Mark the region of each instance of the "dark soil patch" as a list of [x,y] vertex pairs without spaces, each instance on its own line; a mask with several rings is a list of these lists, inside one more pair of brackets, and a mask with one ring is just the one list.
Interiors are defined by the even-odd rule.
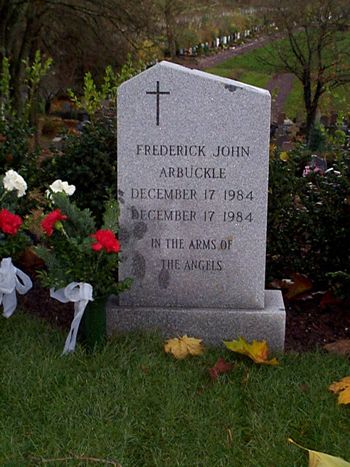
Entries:
[[322,347],[326,344],[342,339],[350,339],[350,306],[347,304],[335,305],[331,305],[325,309],[320,308],[319,299],[311,299],[303,301],[297,301],[289,302],[285,300],[287,320],[286,321],[286,351],[310,351]]
[[[319,304],[320,298],[309,298],[311,299],[301,300],[285,301],[287,315],[286,328],[286,342],[285,340],[286,351],[292,351],[301,352],[314,350],[323,346],[328,343],[341,339],[350,339],[350,306],[345,304],[339,305],[331,305],[326,309],[321,309]],[[34,281],[33,289],[27,294],[19,298],[19,306],[27,312],[47,321],[53,325],[68,332],[74,313],[73,304],[63,304],[49,297],[49,291],[39,286],[38,281]]]
[[[73,303],[64,304],[54,299],[50,298],[49,291],[47,288],[42,288],[37,280],[33,280],[33,288],[26,294],[22,296],[18,295],[18,299],[19,307],[26,312],[36,316],[47,321],[54,326],[68,331],[74,315],[74,307]],[[32,273],[29,277],[33,278]]]

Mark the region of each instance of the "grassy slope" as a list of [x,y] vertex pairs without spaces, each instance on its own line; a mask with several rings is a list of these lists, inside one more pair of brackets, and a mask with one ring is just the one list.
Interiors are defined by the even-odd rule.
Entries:
[[[328,384],[350,373],[347,359],[320,353],[283,356],[279,367],[255,366],[247,360],[222,349],[208,351],[204,356],[177,362],[162,352],[162,341],[154,336],[128,336],[111,341],[103,350],[87,356],[79,348],[75,354],[68,357],[60,357],[65,336],[30,317],[18,313],[9,320],[2,319],[0,330],[1,353],[0,442],[0,465],[30,465],[31,457],[54,458],[75,454],[118,460],[124,466],[194,466],[198,465],[260,467],[272,466],[287,467],[307,465],[307,455],[296,447],[287,445],[287,438],[291,437],[308,447],[342,457],[350,461],[350,434],[349,407],[337,406],[335,397],[327,391]],[[236,364],[234,371],[214,384],[210,383],[207,370],[221,354]],[[88,465],[75,461],[65,463],[61,461],[50,465]]]
[[[211,73],[237,80],[253,85],[264,88],[273,77],[274,73],[268,65],[264,64],[264,58],[269,57],[269,52],[273,46],[272,43],[261,48],[240,56],[232,58],[212,68],[205,70]],[[327,93],[322,97],[320,106],[322,113],[326,114],[333,110],[338,111],[349,112],[350,104],[350,85],[345,85]],[[298,116],[304,118],[304,111],[302,87],[299,81],[295,78],[292,91],[286,101],[284,110],[289,117],[293,118]],[[350,34],[343,39],[348,43],[348,49],[350,49]]]
[[268,46],[258,49],[246,54],[231,58],[212,68],[207,69],[206,71],[215,74],[229,78],[238,80],[252,85],[264,87],[266,86],[271,77],[271,71],[268,66],[263,63],[262,58],[270,46]]

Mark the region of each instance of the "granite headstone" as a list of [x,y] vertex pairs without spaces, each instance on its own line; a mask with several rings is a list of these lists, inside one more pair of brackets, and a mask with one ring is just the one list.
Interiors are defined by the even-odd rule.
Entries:
[[108,312],[108,331],[157,327],[167,335],[187,333],[216,344],[223,339],[232,339],[241,335],[246,338],[267,339],[273,348],[283,349],[285,314],[280,291],[265,291],[265,270],[270,114],[270,95],[267,91],[227,79],[166,62],[161,62],[120,86],[118,97],[118,193],[121,211],[120,217],[122,253],[119,278],[133,277],[133,284],[130,290],[120,295],[118,304],[112,300]]

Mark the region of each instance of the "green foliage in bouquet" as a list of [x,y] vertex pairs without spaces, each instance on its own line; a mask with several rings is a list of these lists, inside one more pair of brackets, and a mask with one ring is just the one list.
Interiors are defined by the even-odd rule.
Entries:
[[44,234],[39,245],[35,247],[35,251],[46,263],[47,270],[38,272],[40,279],[44,287],[62,288],[73,282],[85,282],[92,285],[94,298],[105,296],[112,293],[118,293],[130,286],[128,280],[119,283],[117,274],[118,268],[120,245],[116,237],[118,214],[119,210],[117,202],[111,198],[105,204],[102,228],[97,230],[95,219],[89,209],[80,209],[64,192],[57,192],[50,195],[55,209],[41,220],[41,227]]
[[19,232],[14,235],[9,235],[0,231],[0,260],[3,258],[10,257],[16,260],[24,250],[30,243],[29,237],[23,232]]

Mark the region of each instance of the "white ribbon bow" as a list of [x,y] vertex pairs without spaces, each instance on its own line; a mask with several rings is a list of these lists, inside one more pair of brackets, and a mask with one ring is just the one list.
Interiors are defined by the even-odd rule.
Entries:
[[28,275],[14,266],[11,257],[3,258],[0,265],[0,305],[3,304],[3,317],[9,318],[15,310],[17,306],[17,300],[16,291],[23,296],[32,286],[32,282]]
[[72,352],[74,352],[77,338],[78,329],[86,307],[89,301],[93,301],[93,287],[88,283],[76,282],[72,282],[64,288],[55,291],[55,289],[50,289],[50,296],[53,298],[58,300],[63,303],[74,302],[74,318],[72,321],[70,330],[66,340],[62,355]]

